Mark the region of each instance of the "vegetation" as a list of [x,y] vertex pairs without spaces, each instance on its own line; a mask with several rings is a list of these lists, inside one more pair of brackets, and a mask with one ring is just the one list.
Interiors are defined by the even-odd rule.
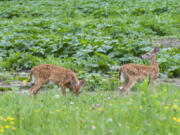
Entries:
[[106,92],[104,91],[83,93],[82,95],[78,96],[73,95],[68,92],[67,97],[63,97],[60,91],[56,89],[49,89],[44,93],[40,94],[35,98],[30,98],[28,94],[21,96],[15,92],[1,96],[0,121],[0,134],[7,135],[5,134],[12,135],[35,134],[41,135],[48,134],[68,135],[75,134],[79,135],[90,134],[102,134],[107,135],[111,134],[116,135],[123,134],[128,135],[151,134],[160,135],[169,134],[178,135],[180,132],[179,126],[180,122],[180,103],[179,105],[180,97],[180,91],[171,85],[159,85],[156,94],[147,91],[147,87],[145,82],[138,92],[131,93],[131,96],[126,96],[116,97],[117,93],[112,91]]
[[[162,84],[158,82],[157,89],[157,93],[151,93],[147,80],[141,83],[136,83],[132,90],[132,95],[117,97],[117,90],[120,83],[118,79],[118,72],[112,68],[127,63],[132,62],[142,64],[148,64],[148,61],[143,61],[138,57],[142,54],[153,49],[153,46],[160,46],[160,51],[157,56],[161,75],[166,74],[170,77],[180,77],[180,48],[174,47],[164,48],[162,45],[153,43],[153,38],[173,37],[179,39],[180,37],[180,0],[74,0],[0,0],[0,72],[0,91],[4,91],[11,90],[11,92],[0,94],[0,135],[22,135],[27,134],[49,135],[53,134],[82,135],[100,134],[107,135],[111,134],[116,135],[123,134],[127,135],[152,134],[156,135],[163,134],[176,135],[180,134],[179,123],[180,125],[180,89],[170,84]],[[49,90],[40,94],[35,98],[30,97],[26,92],[22,97],[18,92],[21,90],[15,86],[9,87],[3,87],[2,84],[7,86],[12,82],[23,84],[23,89],[29,88],[30,79],[27,74],[22,76],[15,71],[22,71],[30,70],[32,67],[42,63],[47,63],[56,65],[71,69],[76,72],[79,79],[86,78],[86,83],[83,94],[76,96],[68,92],[67,97],[63,97],[59,89],[53,85],[44,86],[43,89]]]
[[[77,65],[82,70],[89,73],[94,72],[103,73],[107,73],[112,65],[119,65],[130,62],[143,63],[138,57],[142,54],[150,50],[153,43],[150,39],[150,37],[159,36],[172,36],[179,37],[180,26],[179,24],[180,12],[179,8],[180,4],[179,0],[170,0],[132,1],[117,1],[95,0],[87,1],[73,0],[67,1],[63,0],[60,2],[56,0],[48,1],[50,0],[32,1],[12,0],[14,1],[0,1],[0,8],[0,66],[3,68],[10,70],[10,69],[19,70],[29,69],[38,63],[40,59],[45,58],[50,55],[53,55],[61,61],[70,61]],[[170,76],[179,76],[180,53],[178,48],[163,49],[161,45],[161,51],[158,57],[160,65],[161,72],[168,72]],[[155,46],[159,46],[156,43]]]

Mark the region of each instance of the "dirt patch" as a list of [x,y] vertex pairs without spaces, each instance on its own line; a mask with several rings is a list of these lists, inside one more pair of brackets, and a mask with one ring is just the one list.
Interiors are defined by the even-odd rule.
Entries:
[[180,39],[174,38],[164,38],[160,39],[152,39],[153,42],[156,43],[163,45],[165,48],[170,47],[174,47],[179,48],[180,46]]
[[29,88],[32,84],[33,83],[29,82],[28,83],[29,73],[25,72],[1,72],[0,75],[0,89],[1,93],[3,91],[11,91],[16,89],[21,90],[28,90]]
[[158,81],[162,83],[168,83],[172,84],[178,88],[180,88],[180,78],[172,78],[174,79],[166,78],[160,78]]

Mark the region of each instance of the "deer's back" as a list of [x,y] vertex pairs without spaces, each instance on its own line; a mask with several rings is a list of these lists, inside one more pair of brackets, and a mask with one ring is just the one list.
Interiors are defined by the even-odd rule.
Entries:
[[74,72],[68,69],[53,65],[49,64],[43,64],[36,66],[32,69],[33,74],[35,77],[36,78],[50,79],[48,80],[52,81],[56,83],[69,81],[73,79],[73,80],[77,81],[77,78]]
[[138,64],[130,63],[131,64],[126,64],[120,67],[120,72],[122,72],[129,76],[133,76],[139,79],[143,79],[143,78],[148,76],[149,75],[154,76],[159,73],[158,72],[158,71],[155,66],[152,65],[148,66]]

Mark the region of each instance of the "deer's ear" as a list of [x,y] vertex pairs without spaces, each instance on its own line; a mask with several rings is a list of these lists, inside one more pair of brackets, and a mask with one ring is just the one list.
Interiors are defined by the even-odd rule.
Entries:
[[154,53],[155,53],[159,52],[159,48],[155,47],[157,48],[154,48]]
[[83,86],[85,83],[85,79],[82,79],[80,83],[80,86]]
[[70,81],[70,82],[73,87],[75,84],[73,80]]

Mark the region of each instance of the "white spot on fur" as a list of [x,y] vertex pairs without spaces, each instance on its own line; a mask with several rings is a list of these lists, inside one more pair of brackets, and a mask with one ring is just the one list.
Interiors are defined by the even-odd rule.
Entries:
[[125,78],[123,72],[121,72],[120,80],[123,82],[125,81]]
[[120,86],[119,89],[122,89],[124,87]]

